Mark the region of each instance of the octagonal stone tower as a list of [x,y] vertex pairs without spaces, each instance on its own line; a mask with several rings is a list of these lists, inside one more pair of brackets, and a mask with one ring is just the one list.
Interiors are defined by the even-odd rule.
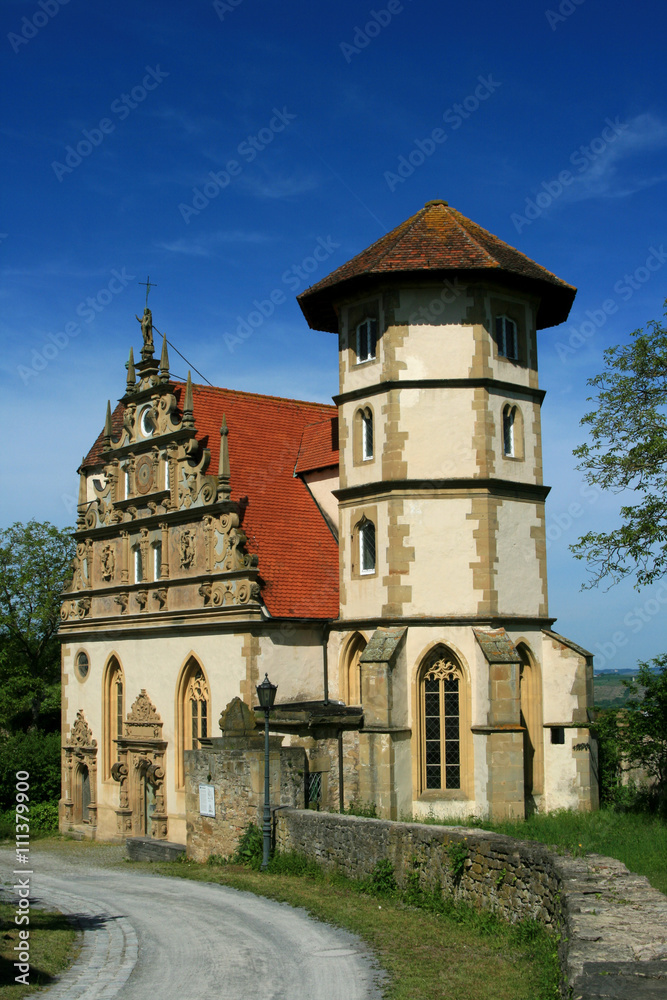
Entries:
[[[338,661],[340,696],[349,701],[361,699],[368,731],[360,736],[360,786],[387,816],[408,813],[522,815],[525,808],[590,807],[595,798],[590,769],[591,753],[573,749],[588,737],[585,725],[592,688],[592,657],[551,631],[547,594],[545,516],[540,413],[544,393],[538,387],[536,331],[565,321],[577,290],[441,201],[431,201],[412,217],[298,297],[309,327],[338,334],[340,367],[339,410],[340,478],[339,490],[340,618],[333,628],[330,655]],[[381,639],[388,628],[396,639],[390,656]],[[566,729],[568,752],[554,752]]]

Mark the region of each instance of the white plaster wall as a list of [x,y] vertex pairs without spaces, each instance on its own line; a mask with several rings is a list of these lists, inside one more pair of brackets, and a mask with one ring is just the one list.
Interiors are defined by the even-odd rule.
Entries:
[[498,594],[499,614],[516,614],[539,615],[543,584],[539,574],[539,564],[536,554],[536,541],[531,536],[531,529],[539,527],[535,504],[504,499],[497,509],[498,526],[497,541],[497,558],[495,584]]
[[331,492],[339,487],[338,469],[325,469],[307,473],[302,476],[320,509],[324,511],[336,527],[338,523],[338,502]]
[[407,464],[407,477],[413,479],[435,479],[473,477],[479,474],[473,442],[476,414],[473,410],[474,389],[438,388],[423,389],[403,389],[400,393],[400,431],[408,433],[403,454]]
[[[82,642],[70,641],[63,649],[64,694],[67,702],[66,721],[71,728],[78,710],[82,710],[98,745],[98,834],[101,838],[113,836],[116,828],[115,809],[118,805],[119,785],[112,780],[103,781],[103,682],[105,666],[114,654],[123,668],[125,683],[125,716],[143,687],[163,721],[162,735],[167,742],[166,806],[169,816],[169,840],[185,842],[184,792],[176,788],[176,695],[181,672],[191,655],[195,655],[205,671],[211,696],[209,735],[220,736],[218,721],[222,711],[233,698],[241,695],[241,684],[246,678],[246,659],[243,655],[244,633],[210,633],[197,636],[157,635],[150,640],[117,636]],[[287,623],[281,628],[278,624],[260,639],[261,653],[258,658],[259,681],[265,673],[278,685],[277,701],[323,698],[323,662],[320,629],[301,630]],[[81,682],[74,668],[76,654],[83,649],[89,655],[90,669],[86,679]]]
[[410,526],[410,532],[404,543],[406,547],[414,546],[416,558],[411,562],[409,575],[402,577],[402,583],[412,586],[412,601],[404,605],[404,614],[445,616],[476,613],[479,595],[473,588],[473,574],[470,564],[478,559],[473,531],[477,526],[477,521],[465,519],[471,510],[471,501],[468,497],[440,496],[405,497],[404,512],[398,523]]
[[442,378],[468,378],[474,352],[473,327],[465,323],[465,314],[472,301],[466,294],[463,286],[442,285],[404,289],[400,293],[400,306],[395,313],[395,323],[409,326],[409,335],[401,346],[397,348],[397,360],[408,366],[399,373],[399,379]]

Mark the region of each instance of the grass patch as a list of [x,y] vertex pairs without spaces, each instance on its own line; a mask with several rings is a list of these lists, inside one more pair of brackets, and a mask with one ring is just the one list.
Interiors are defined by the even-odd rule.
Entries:
[[19,942],[19,927],[14,923],[15,905],[2,903],[0,907],[0,1000],[18,1000],[53,982],[55,977],[69,967],[75,959],[79,949],[77,934],[65,916],[55,911],[30,909],[29,937],[30,969],[28,987],[14,981],[18,971],[13,964],[17,960],[14,948]]
[[432,818],[415,821],[438,824],[471,826],[494,831],[523,840],[533,840],[565,850],[577,856],[592,852],[614,857],[623,862],[630,871],[646,876],[654,887],[667,894],[667,823],[658,816],[638,811],[622,811],[607,807],[596,812],[559,811],[543,815],[535,815],[523,821],[508,821],[493,823],[489,821],[470,818],[465,820],[436,820]]
[[480,912],[420,890],[417,872],[404,893],[397,890],[393,872],[384,865],[362,883],[324,872],[318,865],[296,853],[272,857],[267,874],[230,862],[218,864],[216,858],[205,865],[189,861],[166,863],[131,863],[152,873],[217,883],[250,892],[306,909],[314,917],[353,932],[366,942],[390,977],[383,993],[388,1000],[519,1000],[554,1000],[558,995],[557,985],[559,974],[555,940],[533,921],[511,926],[488,912]]

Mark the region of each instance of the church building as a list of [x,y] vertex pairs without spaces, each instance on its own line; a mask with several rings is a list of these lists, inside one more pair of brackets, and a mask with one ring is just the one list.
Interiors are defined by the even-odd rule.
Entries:
[[61,828],[108,840],[139,834],[185,843],[186,754],[217,735],[217,719],[235,697],[254,708],[256,686],[266,673],[278,687],[277,732],[281,707],[319,705],[349,724],[285,736],[288,743],[305,747],[311,767],[304,779],[304,802],[337,810],[339,788],[346,802],[372,804],[383,817],[523,817],[527,812],[597,807],[596,748],[587,728],[593,700],[593,656],[553,630],[548,604],[540,409],[544,394],[537,382],[537,331],[566,321],[576,290],[442,201],[430,201],[412,217],[297,297],[309,328],[339,338],[339,391],[331,406],[181,382],[171,378],[166,340],[157,361],[150,309],[143,312],[141,361],[130,352],[123,394],[81,466],[74,577],[62,605],[63,765]]

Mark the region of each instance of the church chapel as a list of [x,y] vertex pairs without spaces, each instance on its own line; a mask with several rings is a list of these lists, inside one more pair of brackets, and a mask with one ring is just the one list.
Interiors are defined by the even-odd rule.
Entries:
[[[339,800],[372,805],[382,817],[522,817],[528,812],[597,807],[596,750],[588,729],[594,667],[590,653],[554,631],[547,600],[545,513],[536,332],[566,321],[576,290],[448,205],[434,200],[402,224],[297,297],[309,328],[339,337],[339,391],[331,406],[173,381],[165,340],[157,360],[150,309],[143,312],[141,360],[130,354],[123,395],[81,465],[74,575],[61,607],[63,755],[62,829],[105,840],[137,835],[186,842],[186,756],[218,736],[218,718],[235,698],[256,707],[255,687],[266,673],[278,687],[274,731],[285,733],[285,745],[305,747],[304,804],[338,810]],[[311,730],[280,728],[281,707],[327,711],[340,725]]]

